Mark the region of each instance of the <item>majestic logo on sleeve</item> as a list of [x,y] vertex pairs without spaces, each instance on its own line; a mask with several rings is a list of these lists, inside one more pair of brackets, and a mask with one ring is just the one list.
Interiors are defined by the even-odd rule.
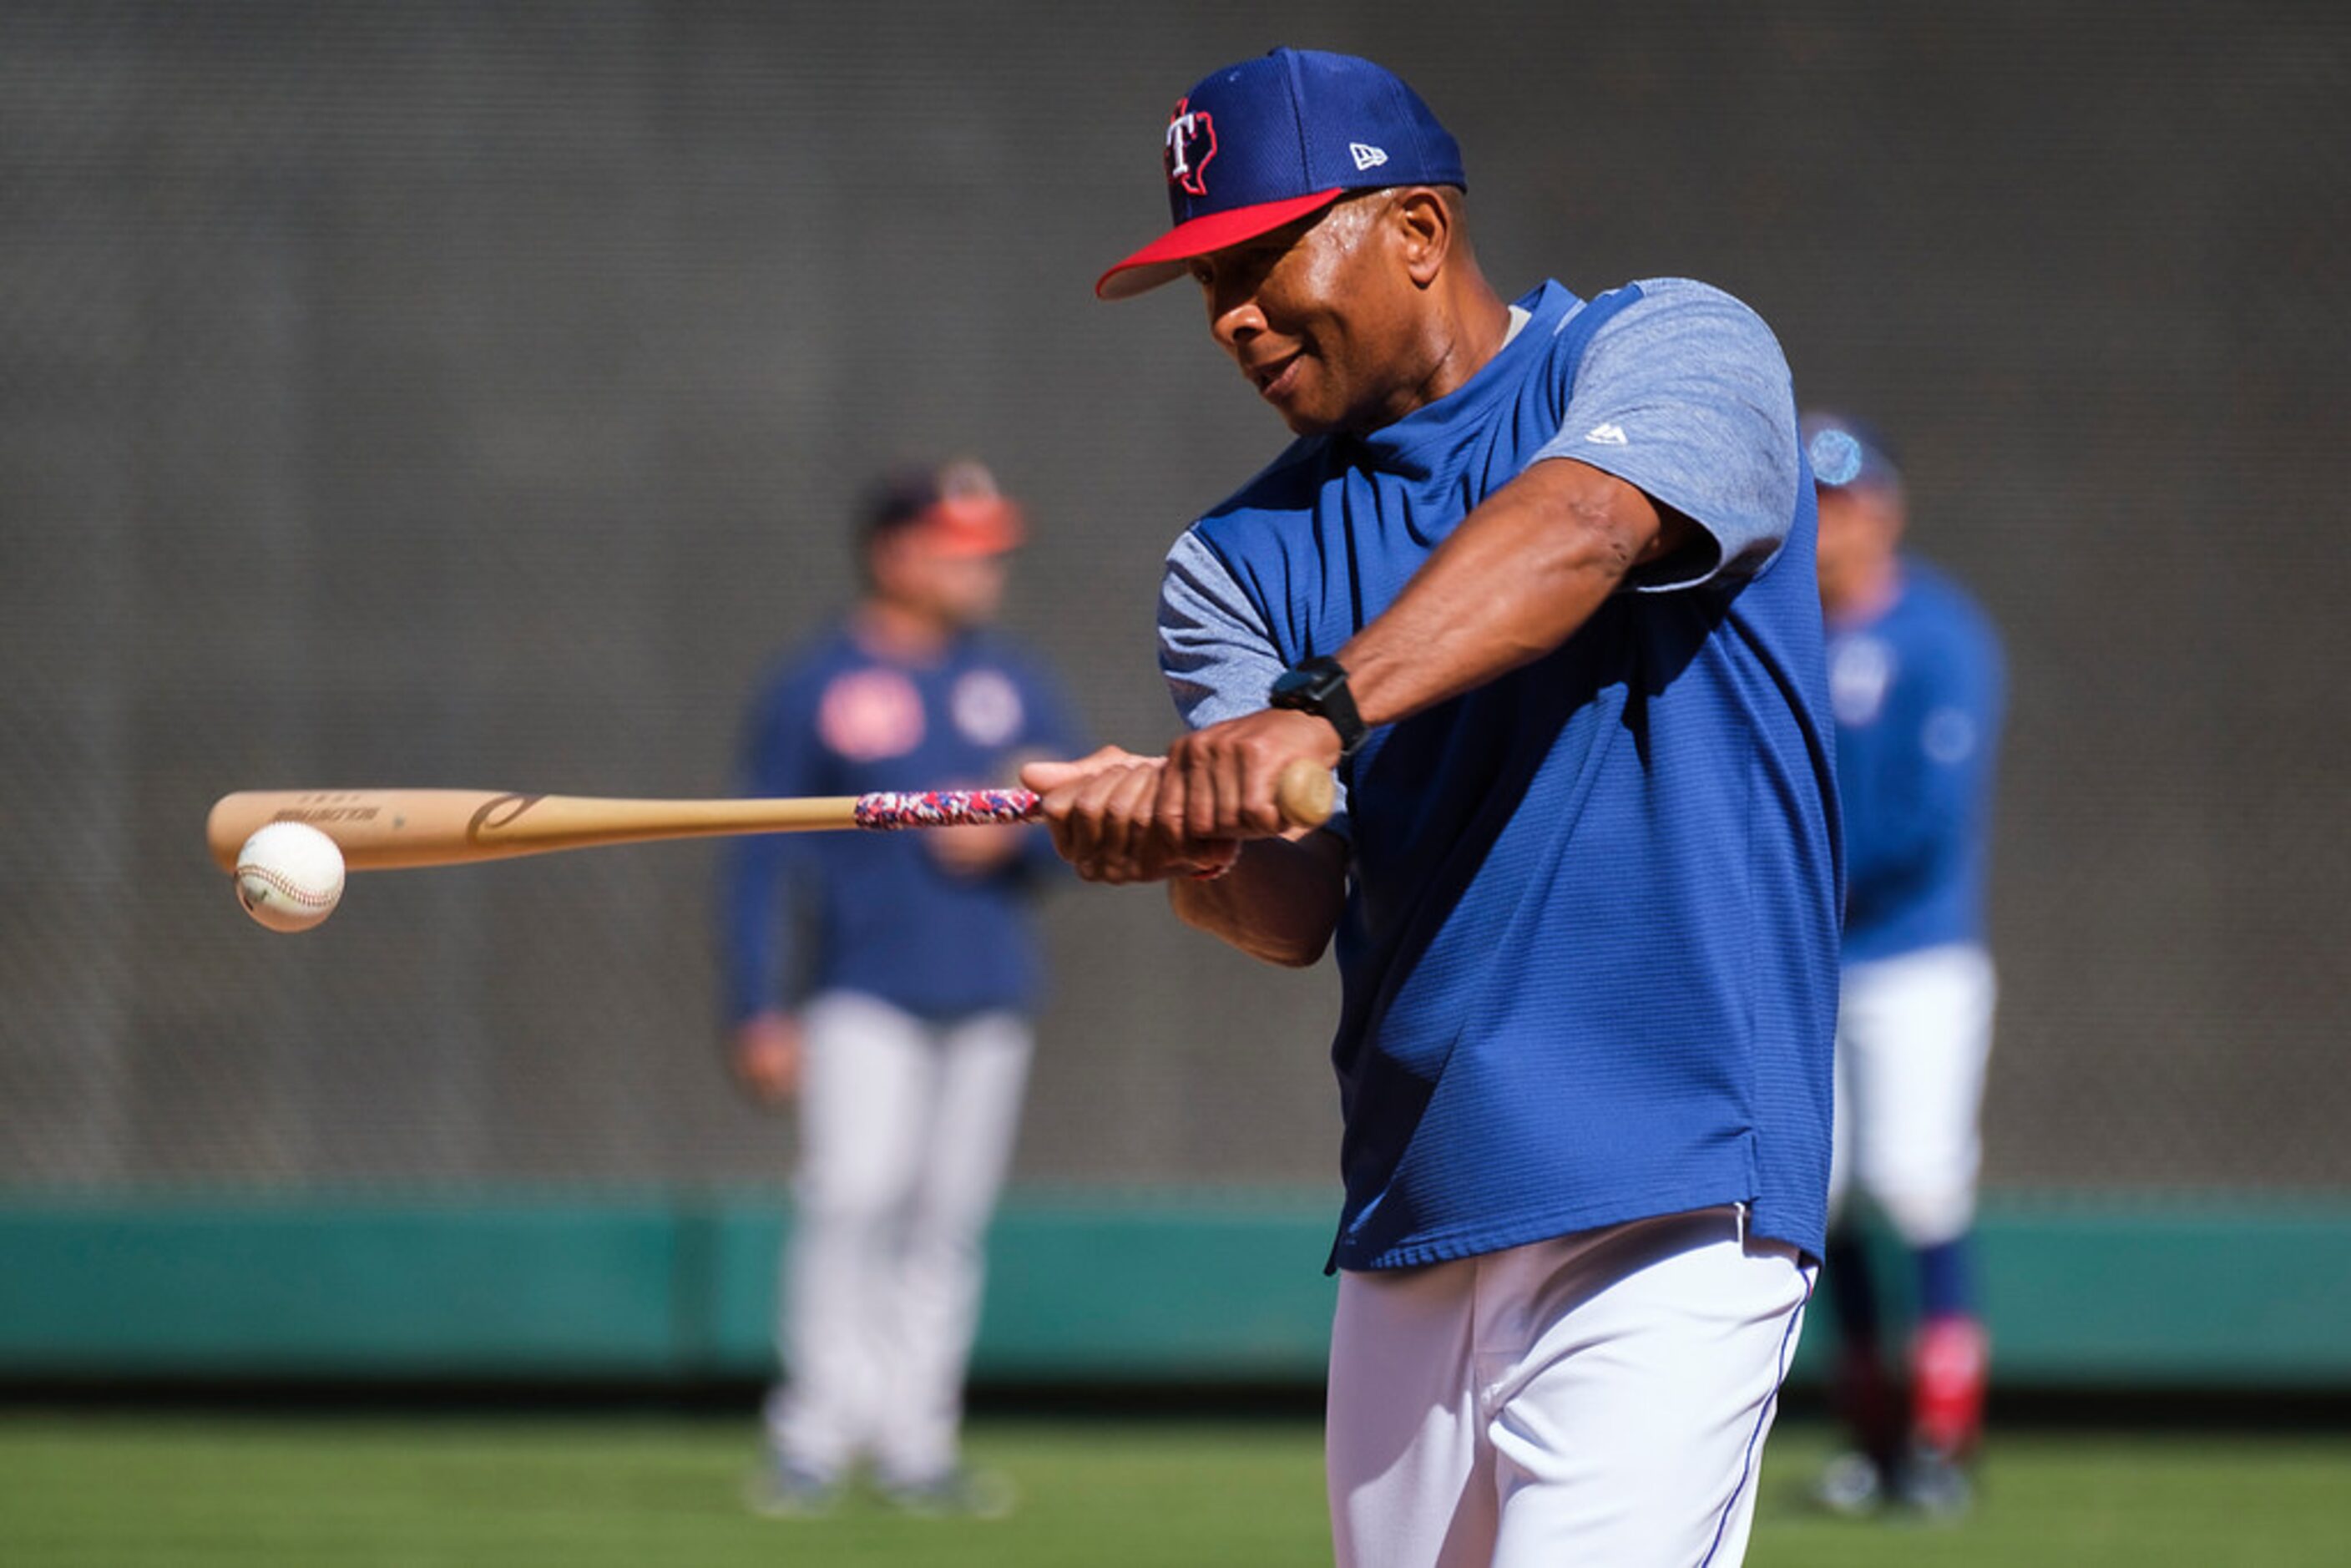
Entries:
[[1187,98],[1176,103],[1165,133],[1165,158],[1167,179],[1196,196],[1206,196],[1205,168],[1218,149],[1212,117],[1207,110],[1189,110]]

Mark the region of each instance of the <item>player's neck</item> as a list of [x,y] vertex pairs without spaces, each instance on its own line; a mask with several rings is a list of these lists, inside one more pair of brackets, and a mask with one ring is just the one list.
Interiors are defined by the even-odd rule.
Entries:
[[1437,318],[1436,352],[1430,372],[1416,390],[1411,408],[1423,407],[1450,394],[1470,380],[1498,354],[1510,338],[1511,320],[1509,304],[1495,293],[1473,264],[1447,276],[1446,294]]
[[1510,334],[1510,307],[1484,287],[1481,278],[1471,287],[1451,287],[1443,297],[1430,300],[1425,311],[1408,329],[1398,360],[1399,373],[1383,395],[1342,427],[1358,436],[1370,436],[1458,391],[1498,354]]
[[1841,626],[1865,625],[1877,620],[1893,608],[1901,596],[1902,581],[1899,557],[1890,552],[1882,558],[1856,565],[1834,599],[1824,605],[1825,617],[1831,624]]
[[897,663],[917,664],[934,663],[943,656],[956,640],[961,628],[923,607],[875,593],[862,601],[852,618],[852,630],[856,642],[869,653]]

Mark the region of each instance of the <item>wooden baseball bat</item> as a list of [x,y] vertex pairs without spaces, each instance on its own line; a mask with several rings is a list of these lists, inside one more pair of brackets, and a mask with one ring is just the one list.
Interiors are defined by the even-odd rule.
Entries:
[[[226,794],[213,806],[207,821],[205,841],[224,871],[234,870],[238,851],[252,833],[270,821],[297,821],[320,829],[337,842],[350,872],[469,863],[557,851],[674,839],[755,833],[1019,822],[1035,820],[1038,797],[1021,789],[789,799],[672,800],[605,799],[455,789],[365,789],[253,791]],[[1319,826],[1332,811],[1335,788],[1331,773],[1301,759],[1289,764],[1279,779],[1278,797],[1285,818],[1297,827]]]

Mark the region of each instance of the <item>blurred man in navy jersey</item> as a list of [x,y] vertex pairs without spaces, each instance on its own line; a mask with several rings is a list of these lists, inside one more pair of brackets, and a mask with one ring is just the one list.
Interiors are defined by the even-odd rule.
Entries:
[[[725,864],[725,963],[737,1076],[760,1102],[799,1101],[802,1164],[778,1341],[789,1374],[768,1402],[768,1457],[754,1505],[778,1516],[827,1512],[857,1466],[869,1463],[884,1496],[910,1511],[993,1514],[1009,1505],[1002,1481],[964,1469],[957,1449],[963,1379],[980,1300],[983,1237],[1015,1140],[1043,973],[1031,905],[1040,883],[1063,874],[1045,834],[1027,827],[968,826],[904,833],[764,835],[733,839]],[[865,593],[845,616],[785,661],[752,707],[740,789],[757,797],[830,796],[1007,784],[1024,757],[1067,754],[1078,741],[1062,695],[1035,657],[987,626],[997,613],[1023,517],[977,462],[898,475],[881,486],[860,526]]]

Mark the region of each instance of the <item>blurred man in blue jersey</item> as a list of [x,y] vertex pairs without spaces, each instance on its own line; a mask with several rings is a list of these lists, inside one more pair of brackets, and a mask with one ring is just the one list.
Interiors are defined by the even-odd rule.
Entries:
[[[778,1516],[827,1511],[857,1464],[869,1463],[884,1495],[913,1512],[996,1513],[1009,1500],[1000,1481],[961,1467],[957,1443],[963,1378],[980,1301],[982,1238],[1014,1144],[1043,973],[1030,904],[1040,883],[1063,874],[1045,835],[1032,829],[977,826],[892,834],[767,835],[732,840],[724,862],[726,974],[737,1075],[763,1103],[798,1099],[801,1138],[796,1220],[778,1341],[789,1374],[767,1404],[769,1458],[753,1502]],[[1036,658],[991,631],[1023,520],[982,465],[962,462],[897,476],[882,485],[862,520],[859,547],[867,588],[852,612],[788,659],[759,694],[750,716],[740,792],[764,798],[1003,785],[1026,756],[1066,755],[1077,737],[1062,696]]]
[[[1836,1396],[1857,1448],[1832,1463],[1821,1484],[1823,1500],[1844,1511],[1865,1511],[1889,1497],[1937,1515],[1964,1510],[1985,1396],[1989,1353],[1968,1251],[1980,1160],[1979,1121],[1996,988],[1986,941],[1984,899],[1995,747],[2002,713],[2002,668],[1997,636],[1981,611],[1954,581],[1900,548],[1907,520],[1901,476],[1885,442],[1864,423],[1816,412],[1802,426],[1819,493],[1819,569],[1848,852],[1831,1231],[1824,1284],[1842,1334]],[[1845,1199],[1849,1186],[1868,1195],[1914,1261],[1920,1318],[1909,1344],[1907,1401],[1890,1366],[1865,1251]]]
[[[1188,277],[1217,347],[1297,439],[1169,550],[1159,607],[1160,662],[1188,728],[1163,759],[1113,752],[1028,771],[1064,855],[1096,882],[1166,881],[1177,917],[1266,961],[1304,967],[1335,946],[1343,989],[1332,1051],[1344,1120],[1325,1460],[1335,1552],[1342,1568],[1739,1562],[1749,1539],[1761,1453],[1824,1239],[1839,887],[1832,733],[1813,556],[1814,505],[1785,357],[1753,310],[1701,282],[1649,278],[1584,299],[1555,281],[1502,297],[1473,252],[1460,148],[1411,88],[1370,60],[1285,48],[1212,73],[1176,103],[1159,152],[1174,227],[1101,278],[1109,298]],[[1346,799],[1325,828],[1285,832],[1275,782],[1297,758],[1337,768]]]

